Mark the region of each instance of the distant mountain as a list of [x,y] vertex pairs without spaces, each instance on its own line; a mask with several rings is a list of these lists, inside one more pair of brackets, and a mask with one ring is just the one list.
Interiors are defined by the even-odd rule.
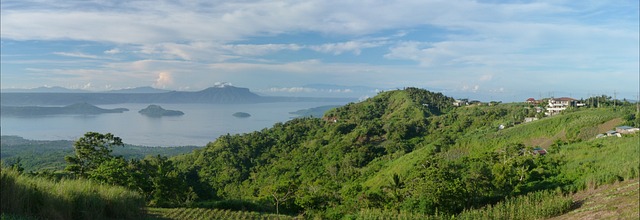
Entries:
[[307,88],[319,90],[330,91],[344,91],[363,92],[375,92],[376,90],[380,90],[382,89],[372,87],[362,86],[348,86],[329,84],[308,84],[301,87],[306,88]]
[[327,111],[341,106],[337,105],[327,105],[325,106],[321,106],[307,109],[303,109],[293,112],[289,112],[289,113],[294,115],[298,115],[298,117],[309,117],[322,118]]
[[139,111],[139,113],[150,117],[174,116],[180,116],[185,114],[181,111],[175,110],[167,110],[157,105],[149,105],[148,107]]
[[46,87],[42,86],[44,87],[40,87],[29,89],[2,89],[1,92],[4,93],[86,93],[90,92],[90,91],[78,89],[70,89],[62,87],[57,86],[51,87]]
[[93,105],[86,103],[79,103],[61,107],[50,107],[28,106],[4,106],[0,107],[0,114],[4,115],[17,116],[32,116],[55,115],[63,114],[82,115],[98,114],[109,113],[121,113],[129,110],[125,108],[107,109],[103,109]]
[[[229,86],[223,87],[213,87],[200,91],[193,92],[183,91],[175,91],[160,93],[123,93],[119,92],[113,93],[106,92],[102,93],[1,93],[0,101],[2,105],[20,106],[35,105],[67,105],[75,103],[89,102],[95,104],[139,103],[216,103],[220,104],[225,103],[246,103],[265,102],[261,97],[249,91],[249,89]],[[137,89],[132,91],[152,91],[148,89]]]
[[332,98],[317,98],[295,97],[270,97],[260,96],[252,92],[246,88],[241,88],[228,85],[211,87],[200,91],[191,92],[189,91],[173,91],[161,93],[55,93],[0,93],[0,103],[4,106],[57,105],[66,105],[85,102],[96,104],[140,103],[198,103],[221,104],[234,104],[275,102],[322,101],[332,101],[347,102],[354,101],[350,99]]
[[107,93],[163,93],[170,92],[170,90],[158,89],[148,86],[144,86],[146,87],[140,87],[124,89],[107,91]]

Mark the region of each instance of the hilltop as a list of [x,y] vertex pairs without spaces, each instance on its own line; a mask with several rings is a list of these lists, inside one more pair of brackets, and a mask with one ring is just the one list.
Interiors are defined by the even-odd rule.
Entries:
[[169,110],[165,109],[160,106],[156,105],[150,105],[144,109],[140,110],[139,113],[150,117],[174,116],[180,116],[185,114],[181,111],[175,110]]
[[[464,209],[475,208],[501,201],[505,198],[558,187],[571,191],[580,189],[589,184],[602,184],[610,181],[609,174],[624,179],[637,177],[637,171],[632,164],[638,162],[637,157],[624,159],[630,170],[618,170],[618,166],[610,167],[604,157],[599,171],[576,173],[570,169],[575,163],[567,159],[588,148],[577,149],[572,146],[609,146],[615,142],[624,148],[611,149],[608,155],[617,155],[624,152],[637,156],[637,149],[631,148],[638,136],[596,141],[593,129],[612,120],[625,123],[620,119],[634,112],[605,109],[582,109],[524,124],[524,117],[534,110],[526,104],[502,104],[490,106],[453,107],[453,98],[419,89],[408,88],[404,90],[388,91],[359,103],[353,103],[328,111],[322,119],[313,118],[295,119],[262,131],[243,135],[223,136],[193,154],[176,158],[187,170],[197,169],[201,179],[215,193],[202,196],[217,199],[241,199],[260,203],[273,197],[283,196],[287,202],[273,202],[273,206],[292,212],[317,210],[332,219],[330,212],[341,216],[353,210],[369,209],[402,210],[429,214],[442,213],[456,214]],[[543,146],[549,154],[542,156],[533,151],[538,140],[549,140],[552,144]],[[437,192],[423,191],[429,188],[443,189]],[[610,172],[606,176],[597,172]]]
[[[383,92],[369,99],[328,110],[322,118],[298,118],[255,132],[239,135],[223,135],[203,148],[165,160],[159,157],[132,163],[122,167],[135,167],[148,163],[163,165],[152,174],[169,178],[166,182],[155,182],[153,186],[137,186],[138,182],[116,182],[150,195],[150,206],[199,207],[201,211],[211,208],[281,214],[327,219],[383,219],[401,216],[407,219],[543,219],[569,212],[577,203],[570,194],[599,186],[638,178],[639,150],[637,145],[640,134],[627,134],[620,137],[595,138],[600,131],[622,125],[639,126],[634,106],[619,106],[615,108],[588,108],[570,109],[556,115],[525,123],[523,118],[535,113],[535,108],[525,103],[494,103],[455,107],[455,100],[442,94],[414,88]],[[157,210],[160,215],[176,212]]]

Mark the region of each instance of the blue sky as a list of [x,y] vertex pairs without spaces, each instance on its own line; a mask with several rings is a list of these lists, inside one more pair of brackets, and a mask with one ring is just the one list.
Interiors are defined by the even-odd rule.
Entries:
[[304,87],[309,84],[326,84],[391,89],[411,86],[435,90],[455,97],[514,101],[529,97],[568,96],[580,98],[595,94],[615,94],[623,98],[636,99],[640,85],[639,54],[639,4],[637,0],[603,1],[550,0],[546,1],[437,1],[425,0],[389,1],[385,0],[351,1],[314,0],[300,1],[207,1],[201,0],[179,1],[131,1],[1,0],[1,85],[2,89],[59,86],[97,91],[145,86],[175,90],[197,90],[212,86],[217,82],[227,82],[264,94],[317,95],[322,92],[345,96],[362,96],[349,89],[327,90]]

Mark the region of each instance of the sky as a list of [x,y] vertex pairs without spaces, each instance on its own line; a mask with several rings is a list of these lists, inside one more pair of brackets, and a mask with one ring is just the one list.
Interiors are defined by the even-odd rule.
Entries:
[[223,82],[268,95],[314,96],[323,93],[334,96],[363,96],[349,87],[370,88],[372,92],[408,87],[424,88],[459,98],[474,98],[484,100],[519,101],[529,98],[570,96],[578,99],[601,94],[637,100],[640,84],[640,29],[639,2],[635,0],[600,1],[548,0],[543,1],[459,0],[361,0],[281,0],[188,0],[183,1],[55,0],[0,0],[0,42],[0,85],[2,89],[54,86],[99,91],[146,86],[164,89],[195,91]]

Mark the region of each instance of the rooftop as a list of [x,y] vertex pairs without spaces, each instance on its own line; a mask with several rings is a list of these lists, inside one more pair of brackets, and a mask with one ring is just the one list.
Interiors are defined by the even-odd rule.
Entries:
[[559,101],[572,101],[577,100],[569,97],[562,97],[560,98],[555,98],[552,100]]

